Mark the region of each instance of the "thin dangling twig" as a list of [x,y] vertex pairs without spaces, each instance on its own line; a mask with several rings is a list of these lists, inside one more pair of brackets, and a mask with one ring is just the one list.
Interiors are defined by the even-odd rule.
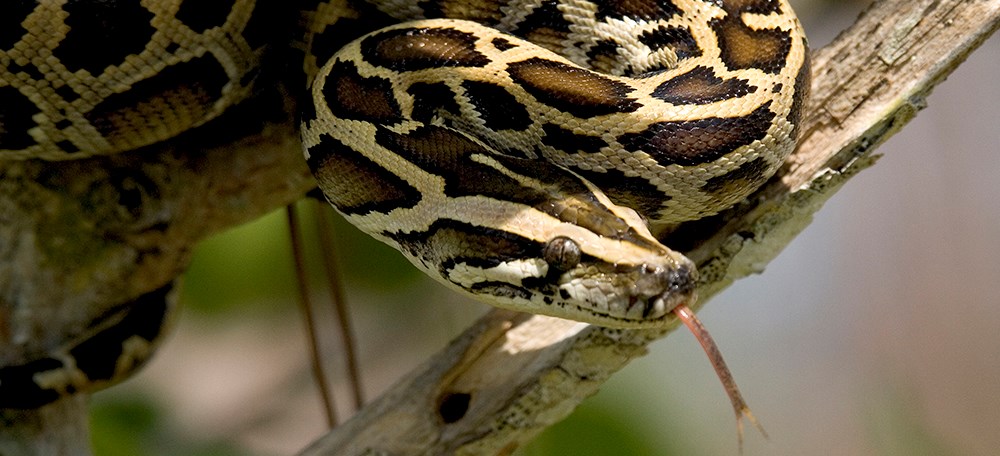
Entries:
[[286,213],[295,267],[296,278],[299,291],[299,302],[302,313],[305,319],[305,324],[309,345],[313,375],[323,402],[323,408],[329,428],[334,428],[337,424],[334,398],[330,390],[320,357],[319,343],[315,329],[315,317],[309,293],[304,254],[300,234],[297,213],[294,203],[286,206]]
[[352,393],[354,410],[358,410],[364,403],[364,398],[361,386],[360,372],[357,361],[354,335],[341,285],[339,270],[336,259],[334,244],[331,235],[333,228],[328,218],[332,211],[324,210],[327,206],[314,203],[316,227],[319,234],[320,248],[329,288],[331,303],[335,311],[341,342],[345,355],[345,360],[349,385]]

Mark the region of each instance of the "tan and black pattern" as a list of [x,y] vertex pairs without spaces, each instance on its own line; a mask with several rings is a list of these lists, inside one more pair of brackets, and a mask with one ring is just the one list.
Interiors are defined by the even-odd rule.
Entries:
[[397,207],[412,207],[422,199],[421,193],[404,179],[399,177],[386,168],[350,148],[334,138],[324,137],[314,148],[308,162],[311,168],[316,169],[315,176],[320,186],[330,190],[330,202],[337,206],[339,210],[347,214],[367,214],[371,212],[386,213]]
[[81,391],[91,391],[117,382],[143,364],[149,357],[154,347],[160,340],[176,302],[172,283],[123,304],[118,310],[100,318],[91,325],[91,331],[69,342],[58,350],[22,364],[0,367],[0,409],[12,408],[19,409],[37,408],[61,397]]
[[580,118],[587,118],[616,113],[633,113],[641,106],[631,95],[635,88],[625,83],[604,77],[594,72],[584,71],[575,66],[548,59],[535,57],[510,63],[505,67],[510,78],[537,101],[553,108]]
[[[697,272],[689,259],[661,245],[649,229],[712,215],[742,199],[770,177],[794,146],[809,78],[806,39],[786,0],[310,0],[289,4],[275,0],[204,2],[191,0],[41,0],[0,5],[0,159],[69,159],[126,151],[161,141],[207,122],[250,95],[261,72],[284,72],[267,54],[277,48],[303,68],[290,87],[309,81],[312,100],[293,100],[302,110],[302,137],[306,158],[328,200],[354,225],[396,248],[420,268],[449,287],[498,306],[616,327],[655,327],[670,323],[672,310],[693,299]],[[132,310],[95,325],[95,332],[24,364],[0,367],[0,407],[37,407],[71,392],[117,381],[145,358],[163,323],[165,289],[139,299]],[[298,23],[300,29],[287,47],[278,32]]]
[[757,88],[745,80],[738,78],[723,79],[717,76],[711,67],[695,67],[690,71],[665,81],[654,89],[652,96],[674,105],[697,104],[708,104],[732,98],[739,98],[755,92]]
[[160,141],[209,121],[248,95],[259,68],[267,32],[260,16],[254,15],[254,0],[237,0],[233,2],[156,1],[144,2],[118,1],[65,1],[17,2],[0,13],[5,23],[0,41],[0,159],[39,157],[50,159],[68,159],[125,151]]
[[[443,2],[421,2],[424,13],[448,11],[489,24],[443,19],[416,21],[381,29],[343,47],[319,73],[313,87],[316,112],[301,125],[306,154],[328,198],[352,223],[402,251],[415,264],[448,285],[499,306],[622,327],[663,325],[673,304],[690,298],[695,272],[691,263],[652,238],[646,224],[672,224],[713,214],[745,197],[772,175],[793,146],[807,68],[805,39],[788,5],[781,1],[712,2],[693,0],[654,2],[627,0],[584,6],[548,1],[533,2],[522,11],[503,15],[477,2],[465,10]],[[342,156],[391,171],[391,177],[373,178],[375,190],[333,183],[342,172],[342,182],[357,182],[355,166],[329,166],[330,143],[336,143]],[[546,261],[545,247],[556,240],[579,248],[578,264]],[[394,107],[382,121],[342,109],[351,104]],[[395,197],[403,181],[420,193],[420,200]],[[360,206],[337,202],[365,198],[391,204]]]

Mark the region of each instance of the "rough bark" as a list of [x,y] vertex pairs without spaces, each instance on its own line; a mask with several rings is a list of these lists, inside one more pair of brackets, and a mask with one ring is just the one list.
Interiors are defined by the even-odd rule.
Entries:
[[[237,123],[234,115],[160,146],[119,156],[60,163],[25,161],[0,164],[0,365],[19,364],[85,332],[97,320],[127,302],[173,280],[187,264],[192,245],[211,233],[246,221],[297,199],[314,184],[302,162],[288,109],[275,110],[285,114],[258,124]],[[998,26],[1000,3],[995,0],[895,0],[878,2],[833,44],[814,54],[813,96],[808,106],[801,147],[778,176],[752,198],[725,214],[680,228],[670,243],[684,248],[701,267],[701,303],[739,277],[761,270],[809,221],[811,216],[851,175],[875,162],[872,150],[922,109],[927,93]],[[644,352],[647,344],[674,330],[640,331],[609,330],[556,319],[494,311],[347,423],[315,443],[303,454],[506,454],[567,414],[613,373]],[[77,454],[87,447],[85,393],[34,411],[0,411],[0,454]],[[232,143],[201,132],[263,129],[265,135]],[[276,97],[263,98],[243,109],[273,109]]]
[[[186,268],[192,247],[207,235],[253,219],[301,198],[315,184],[303,160],[291,112],[277,86],[210,124],[161,145],[114,156],[56,163],[37,161],[0,162],[0,366],[16,366],[38,358],[71,340],[81,338],[110,318],[118,317],[129,303],[169,284]],[[0,453],[6,456],[40,454],[86,454],[89,443],[85,430],[88,417],[85,406],[87,391],[35,410],[0,410]],[[253,120],[258,112],[271,112],[271,118]]]
[[[686,225],[670,236],[670,246],[681,246],[698,265],[702,276],[700,305],[738,278],[761,271],[811,220],[812,215],[853,175],[876,162],[875,149],[925,107],[927,94],[1000,25],[1000,1],[886,0],[874,4],[830,45],[814,53],[812,90],[799,149],[775,178],[745,202],[720,216]],[[481,319],[452,343],[347,422],[312,444],[302,455],[508,454],[549,426],[565,417],[615,372],[646,351],[646,346],[677,328],[657,330],[612,330],[541,316],[525,316],[496,309]]]

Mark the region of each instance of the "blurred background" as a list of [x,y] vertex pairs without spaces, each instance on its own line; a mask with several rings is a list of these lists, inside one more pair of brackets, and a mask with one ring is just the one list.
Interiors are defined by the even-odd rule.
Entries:
[[[762,274],[736,283],[698,313],[721,347],[748,402],[770,434],[770,442],[749,428],[745,455],[984,455],[1000,453],[1000,220],[1000,37],[994,36],[932,93],[928,108],[878,151],[885,157],[851,181],[816,216],[814,222]],[[149,366],[133,380],[95,396],[92,418],[95,449],[97,455],[289,455],[324,433],[325,423],[310,372],[284,214],[279,212],[203,242],[184,281],[182,314],[172,335]],[[729,402],[701,349],[688,332],[678,331],[651,346],[649,355],[630,364],[568,418],[519,452],[523,455],[737,455],[735,424]],[[420,275],[400,255],[340,222],[336,227],[337,252],[357,337],[365,394],[371,399],[441,347],[487,309],[457,296]],[[816,49],[850,24],[868,2],[792,0]],[[325,315],[321,319],[323,350],[339,401],[341,420],[349,414],[341,352]]]

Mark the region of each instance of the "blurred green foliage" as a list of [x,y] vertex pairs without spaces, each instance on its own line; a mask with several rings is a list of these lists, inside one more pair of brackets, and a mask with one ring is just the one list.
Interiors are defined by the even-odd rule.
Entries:
[[[285,210],[281,209],[252,222],[213,236],[199,244],[186,274],[182,290],[182,299],[189,311],[211,314],[215,314],[238,310],[242,312],[267,310],[251,307],[281,301],[292,301],[298,293],[296,282],[289,234]],[[335,214],[331,219],[335,240],[337,262],[345,283],[383,292],[405,287],[417,281],[420,275],[398,252],[362,233]],[[327,279],[320,275],[321,251],[316,230],[316,202],[304,201],[297,204],[307,265],[312,272],[309,283],[322,284]]]
[[187,455],[194,456],[236,456],[246,452],[225,441],[206,442],[196,441],[183,435],[168,424],[164,417],[169,412],[148,398],[140,395],[128,395],[120,398],[97,401],[91,406],[91,430],[93,450],[94,454],[100,456],[132,456],[136,455],[159,456]]
[[671,435],[675,428],[654,431],[643,425],[645,415],[651,411],[638,402],[636,397],[625,397],[614,393],[596,395],[582,403],[569,417],[547,429],[519,452],[518,456],[537,456],[560,455],[595,456],[646,455],[669,456],[695,453],[684,446],[686,439]]

